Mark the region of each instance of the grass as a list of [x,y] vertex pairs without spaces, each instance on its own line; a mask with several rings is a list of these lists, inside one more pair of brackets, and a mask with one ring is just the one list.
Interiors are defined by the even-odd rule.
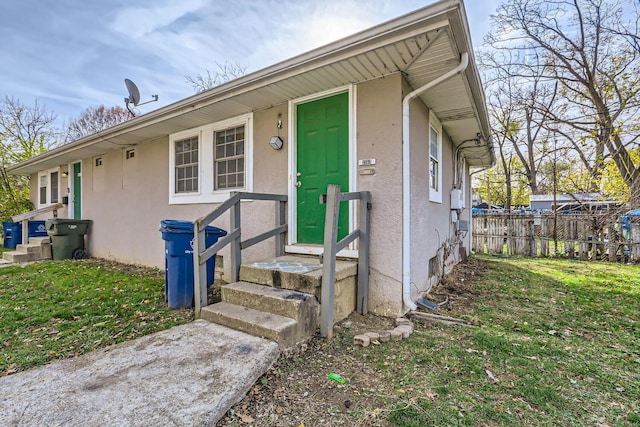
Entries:
[[[453,311],[441,313],[471,320],[475,327],[419,323],[410,339],[361,348],[353,345],[349,329],[343,327],[331,343],[321,341],[311,350],[281,361],[255,385],[242,409],[258,411],[259,404],[267,414],[306,414],[311,401],[316,424],[329,420],[335,425],[453,426],[640,426],[640,266],[552,259],[476,257],[467,266],[465,275],[451,275],[454,279],[434,292],[448,292],[455,301]],[[63,358],[71,357],[192,320],[192,310],[168,310],[164,301],[164,280],[162,272],[96,260],[50,262],[0,268],[0,376]],[[344,386],[327,379],[327,372],[337,372],[348,381]]]
[[164,301],[164,274],[160,271],[92,259],[79,261],[60,261],[36,263],[23,266],[12,266],[0,268],[0,376],[20,371],[58,359],[73,357],[116,343],[135,338],[190,321],[193,317],[193,310],[169,310]]
[[388,399],[385,403],[389,421],[398,426],[516,425],[640,425],[640,267],[608,263],[591,263],[554,259],[502,259],[482,258],[488,267],[485,275],[476,284],[479,293],[471,310],[458,314],[477,323],[476,327],[438,325],[418,330],[408,341],[361,349],[359,355],[375,363],[383,380],[406,392],[399,398]]

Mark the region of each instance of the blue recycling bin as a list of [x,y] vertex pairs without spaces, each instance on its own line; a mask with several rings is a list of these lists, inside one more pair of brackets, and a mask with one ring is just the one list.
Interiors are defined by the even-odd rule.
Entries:
[[9,248],[16,249],[17,245],[22,243],[22,227],[21,223],[15,222],[3,222],[4,247]]
[[[165,298],[170,308],[192,307],[194,303],[193,243],[194,235],[192,222],[175,220],[162,220],[160,229],[165,245]],[[208,225],[205,230],[205,240],[208,247],[216,243],[219,238],[228,234],[225,230]],[[215,255],[206,263],[207,277],[207,285],[210,286],[214,280]]]
[[[4,248],[16,248],[18,244],[22,244],[22,222],[3,222]],[[28,237],[47,237],[47,232],[44,220],[30,220],[28,223]]]
[[28,223],[28,237],[47,237],[47,231],[45,223],[45,220],[30,220]]

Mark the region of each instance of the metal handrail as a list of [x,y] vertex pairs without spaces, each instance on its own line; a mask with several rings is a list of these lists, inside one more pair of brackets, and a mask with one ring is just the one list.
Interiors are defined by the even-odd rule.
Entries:
[[[358,252],[358,266],[357,311],[362,314],[367,314],[368,310],[369,268],[369,245],[371,198],[370,191],[340,193],[339,185],[328,185],[327,194],[322,196],[320,202],[326,204],[326,210],[324,240],[324,248],[321,260],[323,266],[321,296],[322,302],[320,324],[321,336],[330,339],[333,335],[335,287],[335,269],[337,253],[356,239],[359,239]],[[359,200],[359,227],[337,242],[337,233],[340,201]]]
[[[205,216],[198,219],[194,222],[194,237],[193,252],[194,274],[194,296],[195,316],[199,319],[201,311],[207,304],[206,262],[213,257],[216,253],[227,245],[231,245],[231,263],[232,267],[230,281],[235,283],[238,279],[241,262],[241,250],[249,247],[275,236],[275,257],[284,255],[285,234],[287,230],[286,217],[286,211],[287,195],[259,193],[236,192],[217,208]],[[254,200],[273,201],[277,202],[275,212],[275,228],[256,236],[243,241],[241,239],[241,213],[240,204],[241,200]],[[230,213],[230,232],[210,247],[206,247],[205,230],[210,223],[224,214],[228,209]]]
[[27,244],[28,240],[28,220],[35,217],[49,212],[53,212],[53,217],[57,219],[57,211],[65,206],[61,203],[57,203],[41,208],[37,209],[21,214],[12,217],[13,222],[22,222],[22,242]]

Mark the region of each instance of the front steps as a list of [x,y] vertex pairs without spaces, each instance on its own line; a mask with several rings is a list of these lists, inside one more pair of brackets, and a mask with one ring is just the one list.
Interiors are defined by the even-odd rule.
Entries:
[[[201,313],[201,318],[235,329],[276,341],[281,348],[288,348],[313,336],[319,324],[320,308],[319,304],[322,278],[322,267],[317,258],[293,256],[284,256],[268,261],[252,263],[241,266],[240,275],[241,281],[222,286],[221,291],[222,302],[204,307]],[[336,282],[335,289],[334,318],[336,322],[346,318],[356,307],[357,263],[352,261],[338,261],[336,265]]]
[[3,252],[3,259],[11,262],[18,263],[34,261],[47,259],[51,259],[50,237],[29,237],[29,244],[18,244],[15,251]]

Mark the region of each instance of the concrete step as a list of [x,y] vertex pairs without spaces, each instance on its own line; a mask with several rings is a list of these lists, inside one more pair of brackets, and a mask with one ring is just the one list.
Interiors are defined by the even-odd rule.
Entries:
[[[240,271],[240,281],[261,284],[278,288],[293,290],[313,295],[321,302],[322,266],[317,257],[310,257],[288,255],[260,262],[256,262],[242,265]],[[336,265],[335,300],[334,307],[334,318],[336,322],[345,318],[355,310],[356,304],[357,274],[357,261],[337,260]]]
[[293,346],[307,337],[297,337],[298,322],[294,319],[241,306],[223,301],[219,303],[204,307],[201,312],[201,318],[209,321],[215,323],[256,336],[272,340],[278,343],[281,348],[287,348]]
[[33,253],[29,253],[17,251],[11,251],[7,252],[3,252],[3,259],[13,262],[17,263],[33,261],[37,259]]
[[29,237],[29,244],[41,245],[46,244],[50,244],[50,238],[47,236],[43,237]]
[[247,282],[235,282],[221,287],[221,297],[223,301],[261,311],[268,312],[300,321],[305,321],[309,318],[317,318],[319,305],[313,295],[304,293],[297,291],[271,287]]
[[41,249],[41,254],[40,259],[51,259],[51,248],[50,239],[47,235],[46,237],[29,237],[29,244],[39,245]]
[[42,252],[41,247],[41,245],[31,244],[19,244],[15,247],[17,252],[22,252],[34,254],[38,259],[40,257]]

